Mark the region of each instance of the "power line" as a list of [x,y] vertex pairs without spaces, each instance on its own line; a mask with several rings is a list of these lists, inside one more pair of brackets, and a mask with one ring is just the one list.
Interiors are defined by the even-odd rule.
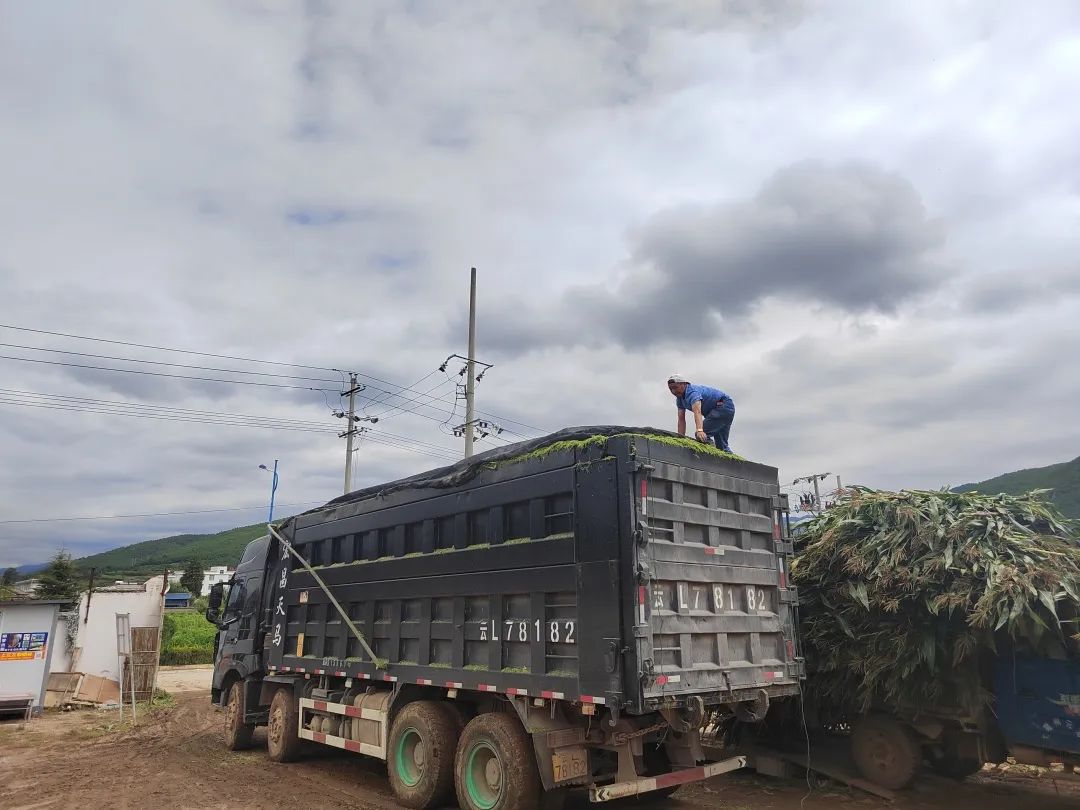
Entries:
[[164,361],[148,360],[116,356],[39,347],[8,343],[0,343],[2,347],[101,359],[187,369],[257,376],[335,383],[337,380],[325,378],[251,371],[168,362]]
[[258,359],[159,346],[107,339],[67,333],[36,329],[5,324],[0,324],[0,328],[18,331],[119,345],[162,351],[246,362],[328,371],[340,371],[334,368]]
[[[0,323],[0,329],[7,329],[20,332],[44,335],[174,353],[260,364],[323,371],[330,371],[343,374],[342,370],[337,368],[254,358],[147,344],[32,328]],[[402,398],[402,392],[409,392],[420,397],[426,394],[416,391],[413,387],[428,378],[426,376],[412,386],[405,386],[362,372],[356,372],[358,376],[390,386],[398,391],[369,386],[372,390],[380,391],[383,396],[397,396]],[[505,424],[512,424],[544,434],[545,429],[485,411],[478,410],[477,412]],[[456,404],[455,400],[443,395],[435,395],[430,398],[448,404]],[[157,376],[167,376],[200,380],[205,378],[158,373]],[[46,361],[23,358],[0,356],[4,359],[10,359],[41,363]],[[132,371],[128,370],[85,366],[99,370]],[[215,380],[210,381],[244,384],[244,381]],[[76,364],[67,364],[54,361],[53,364],[83,367]],[[417,414],[436,421],[443,421],[425,414]],[[302,386],[291,386],[277,385],[283,388],[306,388]],[[434,410],[445,415],[448,411],[441,410],[429,405]],[[332,389],[315,388],[310,390],[323,391],[331,391]],[[154,362],[125,358],[132,362]],[[273,386],[269,383],[246,383],[267,386]],[[177,365],[168,363],[155,363],[159,365]],[[253,373],[233,370],[233,373]],[[37,349],[43,351],[59,351],[59,350]],[[280,376],[267,374],[261,376]],[[70,354],[79,354],[71,352],[62,352]]]
[[[0,388],[0,394],[26,396],[64,403],[73,402],[84,404],[137,408],[143,408],[154,411],[177,412],[184,414],[215,416],[224,416],[234,418],[246,418],[264,420],[268,417],[252,415],[182,408],[175,406],[163,406],[146,403],[139,403],[116,400],[100,400],[91,398],[60,395],[16,389],[6,389]],[[330,429],[328,425],[312,421],[270,417],[271,421],[294,423],[300,425]]]
[[[205,412],[206,416],[183,413],[179,415],[170,414],[168,409],[161,406],[143,406],[157,408],[156,412],[144,413],[124,409],[125,405],[132,407],[140,407],[139,403],[110,403],[113,407],[88,403],[67,403],[50,400],[40,401],[27,401],[0,393],[0,404],[15,405],[27,407],[149,419],[163,421],[241,427],[251,427],[287,431],[320,433],[337,436],[338,431],[334,428],[321,426],[315,423],[224,413]],[[457,460],[450,449],[409,437],[379,431],[372,439],[378,443],[428,455],[440,455]]]
[[29,402],[16,399],[0,399],[0,404],[13,405],[34,408],[69,411],[147,419],[162,421],[242,427],[251,427],[284,431],[307,432],[337,434],[335,430],[296,426],[285,424],[261,423],[243,420],[233,421],[222,419],[199,418],[171,415],[164,413],[148,413],[144,414],[99,408],[89,407],[70,406],[51,402]]
[[171,378],[254,386],[301,390],[330,390],[334,391],[338,389],[319,389],[308,386],[288,385],[284,384],[241,380],[233,380],[156,372],[134,369],[124,369],[33,358],[29,358],[0,355],[0,359],[4,359],[43,364],[144,375]]
[[[0,520],[0,525],[45,523],[58,522],[76,522],[100,520],[128,519],[152,517],[180,516],[187,515],[261,510],[266,510],[266,505],[262,504],[257,506],[199,510],[190,510],[154,513],[139,513],[116,515],[106,515],[50,518],[18,519]],[[290,504],[277,504],[282,508],[298,508],[325,503],[325,500]]]

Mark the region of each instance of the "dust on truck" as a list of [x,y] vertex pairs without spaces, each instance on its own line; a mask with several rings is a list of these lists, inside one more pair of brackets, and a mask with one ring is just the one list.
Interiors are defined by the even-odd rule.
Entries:
[[270,759],[290,761],[304,739],[386,760],[392,789],[402,805],[426,810],[444,803],[455,793],[462,810],[528,810],[584,787],[593,801],[664,790],[746,766],[747,757],[702,745],[702,728],[727,729],[763,718],[771,702],[796,696],[804,670],[796,636],[796,595],[785,574],[792,551],[776,469],[738,459],[667,434],[611,427],[573,429],[479,455],[447,468],[347,495],[286,521],[246,547],[223,607],[220,589],[212,597],[208,617],[219,625],[212,699],[225,710],[227,747],[246,747],[256,726],[266,725]]

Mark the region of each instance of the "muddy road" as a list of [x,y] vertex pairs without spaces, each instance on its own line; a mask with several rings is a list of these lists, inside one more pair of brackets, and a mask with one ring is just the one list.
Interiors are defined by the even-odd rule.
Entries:
[[[364,810],[397,810],[381,762],[313,745],[299,763],[275,764],[266,758],[264,731],[258,731],[252,750],[230,754],[221,745],[221,715],[210,707],[206,690],[177,693],[174,706],[144,714],[136,728],[117,725],[115,712],[87,711],[48,716],[34,721],[26,732],[13,723],[0,723],[0,806],[6,810],[168,808],[360,808]],[[666,803],[650,806],[678,810],[813,810],[891,807],[901,810],[1066,810],[1080,810],[1080,778],[1060,775],[987,772],[960,785],[928,775],[893,804],[828,782],[809,794],[803,781],[769,779],[750,774],[721,777],[686,788]],[[583,810],[591,805],[576,796],[568,802],[567,810]],[[644,805],[622,804],[612,808],[640,807]]]

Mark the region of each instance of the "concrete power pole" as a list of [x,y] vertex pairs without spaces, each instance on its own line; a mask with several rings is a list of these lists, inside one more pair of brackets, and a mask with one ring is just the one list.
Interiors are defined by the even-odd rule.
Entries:
[[830,473],[815,474],[794,479],[793,485],[804,481],[813,483],[815,495],[815,510],[820,511],[822,507],[820,496],[819,482],[825,479]]
[[475,387],[476,327],[476,267],[471,268],[469,330],[466,381],[466,412],[464,430],[465,450],[464,454],[466,458],[473,456],[475,409]]
[[354,438],[359,431],[355,426],[355,396],[362,389],[358,384],[356,373],[350,373],[349,388],[347,392],[349,398],[348,405],[346,430],[344,434],[346,438],[346,453],[344,479],[344,495],[352,491],[352,474]]

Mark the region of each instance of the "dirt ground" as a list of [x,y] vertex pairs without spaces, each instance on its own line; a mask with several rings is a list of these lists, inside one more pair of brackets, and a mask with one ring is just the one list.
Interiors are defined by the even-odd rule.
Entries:
[[[175,670],[163,680],[175,690],[173,707],[144,712],[135,728],[118,724],[116,713],[94,710],[47,715],[33,721],[25,732],[17,723],[0,722],[0,807],[12,810],[71,808],[98,810],[155,807],[210,808],[359,808],[363,810],[397,810],[381,762],[314,745],[299,763],[273,764],[266,758],[264,730],[258,730],[253,750],[235,753],[225,751],[221,742],[222,715],[210,707],[204,672]],[[1060,810],[1080,808],[1080,778],[986,771],[965,783],[950,782],[927,774],[894,804],[829,782],[808,793],[804,781],[771,779],[748,773],[725,776],[687,787],[663,806],[668,810],[816,810],[891,807],[901,810]],[[583,797],[573,797],[567,810],[584,810],[589,804]],[[622,803],[615,808],[638,807]]]

